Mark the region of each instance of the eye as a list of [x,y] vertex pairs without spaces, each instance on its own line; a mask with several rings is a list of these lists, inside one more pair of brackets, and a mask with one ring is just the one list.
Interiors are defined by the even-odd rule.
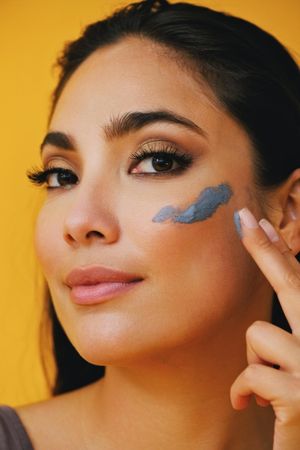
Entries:
[[46,184],[48,189],[55,189],[57,188],[70,189],[73,185],[78,183],[78,177],[71,170],[59,167],[53,167],[45,170],[35,169],[27,172],[27,176],[31,182],[38,185],[42,185]]
[[163,175],[168,173],[173,174],[185,170],[192,162],[192,157],[185,153],[180,152],[177,148],[168,145],[160,149],[154,149],[150,147],[147,149],[140,150],[131,156],[131,159],[138,161],[130,171],[130,173],[137,174],[150,174]]
[[78,179],[76,175],[70,170],[61,168],[52,168],[54,169],[49,169],[50,171],[47,175],[47,183],[49,188],[63,187],[67,189],[70,189],[73,184],[77,184]]

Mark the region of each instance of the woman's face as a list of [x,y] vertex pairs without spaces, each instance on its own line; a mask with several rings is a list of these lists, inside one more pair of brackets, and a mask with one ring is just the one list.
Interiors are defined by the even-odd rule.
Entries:
[[[56,107],[49,131],[66,134],[69,139],[50,137],[44,142],[42,158],[45,168],[60,167],[71,170],[74,174],[67,185],[58,183],[63,179],[53,173],[48,179],[50,186],[60,186],[47,191],[47,197],[38,217],[36,232],[36,248],[58,316],[70,340],[84,358],[96,364],[110,364],[149,357],[200,341],[219,333],[230,334],[236,325],[247,318],[250,305],[265,285],[258,270],[243,248],[234,226],[233,215],[235,210],[247,205],[259,215],[260,211],[254,191],[252,153],[247,135],[220,107],[208,87],[198,82],[169,54],[155,43],[131,37],[95,52],[78,68],[66,85]],[[139,275],[143,280],[130,289],[94,305],[78,305],[71,300],[71,288],[66,284],[66,277],[73,268],[99,265]],[[171,219],[152,220],[164,206],[177,207],[181,214],[201,196],[207,195],[206,188],[214,188],[225,183],[231,190],[231,198],[214,206],[211,217],[203,210],[201,218],[180,222]],[[164,120],[157,120],[133,127],[134,120],[119,134],[120,123],[112,128],[110,123],[132,112],[151,112],[165,110],[193,122],[198,128]],[[142,152],[176,151],[176,157],[163,155],[156,159]]]

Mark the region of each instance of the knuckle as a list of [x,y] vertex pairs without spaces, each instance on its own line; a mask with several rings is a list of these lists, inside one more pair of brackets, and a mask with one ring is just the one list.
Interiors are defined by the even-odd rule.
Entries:
[[246,333],[246,337],[247,341],[250,341],[256,335],[257,331],[258,330],[262,328],[264,325],[266,323],[260,320],[256,320],[247,328]]
[[294,380],[289,387],[287,391],[285,400],[283,405],[281,405],[279,416],[278,418],[281,425],[287,426],[296,425],[299,427],[300,411],[300,385],[299,381]]
[[290,426],[295,420],[295,415],[297,416],[291,407],[282,409],[278,415],[278,419],[277,417],[278,423],[278,429],[280,429],[282,427]]
[[257,364],[251,364],[249,365],[248,365],[244,372],[244,376],[247,383],[251,386],[257,376],[257,374],[259,369],[259,365]]
[[299,429],[300,410],[299,404],[297,404],[294,402],[284,407],[282,407],[280,412],[278,415],[278,419],[280,426],[297,426]]
[[266,250],[270,249],[271,248],[273,244],[264,236],[258,236],[256,240],[256,243],[261,249]]
[[297,273],[291,270],[289,271],[287,271],[284,276],[285,282],[287,285],[293,289],[300,290],[300,275]]

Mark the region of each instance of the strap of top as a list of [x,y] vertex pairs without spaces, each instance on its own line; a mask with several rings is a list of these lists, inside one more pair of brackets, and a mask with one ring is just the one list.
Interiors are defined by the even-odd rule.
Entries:
[[32,444],[24,426],[20,418],[15,410],[11,407],[7,405],[0,405],[0,450],[34,450]]

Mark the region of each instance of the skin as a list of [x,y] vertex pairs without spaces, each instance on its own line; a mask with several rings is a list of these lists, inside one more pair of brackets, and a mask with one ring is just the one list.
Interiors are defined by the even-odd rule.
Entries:
[[[176,450],[183,449],[229,450],[271,449],[275,416],[272,407],[260,408],[252,401],[242,414],[241,394],[250,387],[240,380],[230,392],[231,386],[248,364],[245,337],[246,331],[258,319],[262,324],[270,320],[272,289],[267,279],[247,251],[254,243],[244,248],[234,225],[233,212],[247,204],[259,219],[268,212],[254,186],[253,153],[247,134],[222,108],[207,85],[198,82],[158,45],[135,38],[128,38],[118,43],[97,51],[82,64],[68,82],[59,100],[50,124],[50,130],[61,131],[71,136],[76,145],[76,151],[69,151],[49,145],[44,146],[43,165],[70,168],[78,176],[79,184],[49,191],[37,221],[35,239],[37,254],[49,286],[56,311],[69,338],[82,357],[93,363],[107,366],[105,378],[83,389],[19,410],[37,448],[52,449],[62,442],[71,442],[74,449],[95,448],[133,450],[159,448]],[[78,307],[70,301],[69,289],[64,283],[65,276],[76,266],[98,264],[142,275],[144,281],[128,293],[93,307]],[[166,175],[161,178],[128,172],[130,153],[147,141],[173,142],[195,159],[190,168],[179,175]],[[110,141],[105,138],[102,129],[110,117],[130,111],[152,110],[165,107],[193,121],[205,130],[206,137],[193,133],[180,125],[157,123]],[[225,181],[232,187],[233,195],[229,202],[218,209],[209,219],[191,224],[153,222],[152,218],[166,205],[173,205],[181,210],[193,202],[200,192],[209,186],[217,186]],[[279,225],[291,190],[299,178],[295,178],[266,200],[277,208],[271,219]],[[48,437],[49,419],[58,441]],[[149,160],[140,164],[139,169],[149,170]],[[285,226],[291,222],[286,214]]]

